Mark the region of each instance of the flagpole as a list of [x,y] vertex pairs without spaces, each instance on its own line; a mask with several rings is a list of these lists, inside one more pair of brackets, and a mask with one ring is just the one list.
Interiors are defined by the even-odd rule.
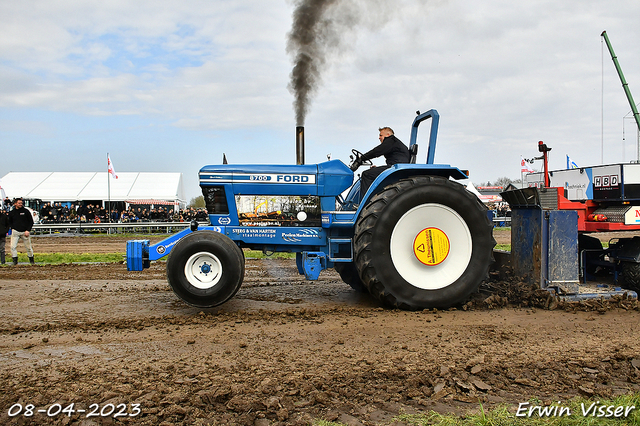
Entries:
[[110,161],[109,157],[109,153],[107,153],[108,163],[108,170],[107,174],[108,186],[108,223],[112,222],[111,221],[111,212],[110,193],[110,180],[109,161]]

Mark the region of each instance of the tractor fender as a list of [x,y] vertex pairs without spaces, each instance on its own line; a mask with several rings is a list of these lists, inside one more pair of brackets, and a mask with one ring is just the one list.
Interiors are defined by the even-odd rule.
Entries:
[[374,181],[366,193],[362,198],[360,202],[360,209],[376,194],[389,185],[406,178],[421,176],[436,176],[448,178],[452,178],[458,180],[468,178],[467,174],[455,167],[444,164],[396,164],[381,173]]

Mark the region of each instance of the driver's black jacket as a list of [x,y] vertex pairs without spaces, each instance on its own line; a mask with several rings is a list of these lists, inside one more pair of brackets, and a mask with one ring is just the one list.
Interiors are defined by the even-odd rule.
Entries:
[[361,156],[361,162],[382,156],[384,156],[388,166],[400,163],[409,163],[411,155],[409,150],[406,145],[393,135],[387,136],[389,137],[384,138],[381,144]]

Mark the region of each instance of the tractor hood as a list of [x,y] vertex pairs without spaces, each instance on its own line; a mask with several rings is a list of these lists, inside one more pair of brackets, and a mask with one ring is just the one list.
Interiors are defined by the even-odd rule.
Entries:
[[234,195],[296,195],[337,196],[353,184],[353,173],[341,160],[333,160],[324,163],[307,165],[253,165],[229,164],[204,166],[199,173],[200,187],[206,187],[223,185],[230,186]]

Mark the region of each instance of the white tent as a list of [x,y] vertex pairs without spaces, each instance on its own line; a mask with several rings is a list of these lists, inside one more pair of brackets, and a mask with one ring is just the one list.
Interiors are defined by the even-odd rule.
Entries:
[[475,187],[471,181],[472,180],[464,180],[458,181],[465,186],[467,190],[475,195],[485,204],[501,202],[502,198],[498,195],[493,195],[481,194]]
[[155,200],[159,201],[176,202],[183,208],[186,203],[181,173],[125,172],[118,172],[118,179],[111,178],[107,172],[11,172],[0,178],[0,183],[7,196],[12,199],[17,197],[39,199],[49,202],[71,202],[87,200],[116,201]]
[[481,195],[477,190],[471,181],[472,180],[462,180],[464,181],[460,181],[466,188],[467,190],[475,195],[479,198],[481,197]]

